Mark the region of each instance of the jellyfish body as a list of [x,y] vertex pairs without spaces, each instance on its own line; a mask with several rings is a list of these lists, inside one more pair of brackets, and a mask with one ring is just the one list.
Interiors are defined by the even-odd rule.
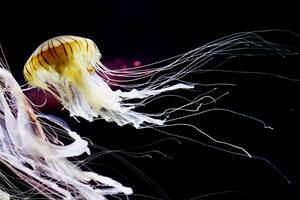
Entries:
[[[53,93],[60,100],[64,107],[70,111],[71,116],[79,116],[91,121],[96,118],[100,117],[108,121],[113,121],[120,125],[131,124],[138,128],[145,123],[161,125],[164,123],[164,119],[155,118],[145,114],[135,112],[134,109],[140,103],[124,103],[125,100],[138,99],[145,99],[146,97],[153,96],[166,91],[182,88],[193,88],[193,85],[183,84],[178,84],[171,86],[157,89],[153,88],[132,89],[128,91],[123,91],[119,90],[113,91],[109,85],[110,78],[107,78],[109,70],[100,61],[101,55],[95,43],[91,40],[85,38],[73,36],[59,36],[46,41],[39,46],[27,61],[24,68],[24,75],[26,80],[31,86],[45,89]],[[121,76],[130,76],[130,74],[121,74]]]
[[[100,175],[90,171],[84,171],[75,163],[71,162],[67,158],[79,156],[84,153],[90,154],[87,141],[83,140],[79,135],[71,130],[58,120],[52,117],[41,115],[36,115],[29,102],[16,81],[9,72],[1,67],[0,70],[0,161],[16,174],[20,179],[45,196],[50,199],[106,199],[104,195],[131,194],[132,190],[109,178]],[[14,188],[9,190],[10,195],[15,199],[27,199],[26,193],[18,192]],[[63,134],[71,140],[70,144],[65,145],[55,136]],[[0,191],[0,199],[9,199],[8,193]],[[44,122],[45,119],[54,124],[51,125]],[[98,184],[91,184],[91,180]]]
[[[92,89],[88,79],[88,74],[93,73],[94,69],[93,66],[100,57],[100,52],[91,40],[83,38],[70,36],[66,36],[62,37],[57,37],[49,40],[39,46],[29,59],[25,65],[24,74],[26,81],[31,85],[40,87],[47,90],[50,87],[54,87],[59,94],[64,105],[73,105],[80,102],[75,98],[80,94],[86,97],[87,103],[99,109],[100,102],[95,99],[97,96],[93,95]],[[74,106],[65,106],[69,109],[76,113],[79,110]]]

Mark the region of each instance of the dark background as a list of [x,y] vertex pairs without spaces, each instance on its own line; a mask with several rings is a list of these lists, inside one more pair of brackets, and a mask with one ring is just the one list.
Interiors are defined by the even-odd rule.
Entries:
[[[200,128],[215,137],[245,147],[250,153],[266,158],[277,166],[290,180],[290,185],[269,165],[259,160],[236,156],[185,141],[180,146],[173,140],[167,140],[143,150],[159,150],[173,158],[168,158],[154,153],[152,159],[144,158],[134,158],[120,154],[123,158],[130,162],[145,175],[138,174],[135,168],[109,155],[101,156],[87,165],[98,173],[112,177],[133,188],[136,193],[166,199],[162,191],[172,200],[186,200],[199,196],[203,199],[272,199],[296,199],[299,194],[299,181],[297,161],[299,161],[297,136],[299,132],[299,82],[275,78],[270,76],[231,74],[207,74],[206,80],[212,83],[220,80],[237,83],[241,86],[232,90],[232,94],[219,102],[219,106],[251,115],[263,120],[274,127],[273,131],[265,129],[260,124],[244,118],[221,112],[215,112],[203,115],[193,120],[198,123]],[[1,23],[0,40],[13,74],[21,84],[24,84],[22,73],[23,64],[38,45],[51,37],[65,34],[78,35],[92,39],[97,43],[103,55],[103,62],[109,62],[117,57],[125,60],[140,59],[146,63],[179,54],[223,36],[242,31],[249,31],[265,29],[286,29],[300,34],[298,5],[286,1],[278,3],[273,1],[267,2],[244,1],[239,3],[212,1],[115,1],[53,1],[28,2],[10,1],[6,4],[1,3]],[[48,112],[65,118],[72,128],[79,133],[90,138],[94,143],[110,149],[128,148],[150,143],[168,137],[151,130],[136,130],[131,127],[119,127],[115,124],[98,121],[92,124],[82,120],[79,124],[68,118],[68,113],[54,110]],[[234,65],[239,70],[261,71],[269,73],[275,73],[300,79],[299,56],[267,56],[263,58],[239,58],[228,66]],[[278,40],[299,47],[300,39],[283,34]],[[131,199],[149,199],[145,197],[132,196]],[[157,186],[146,182],[148,176]],[[188,130],[177,129],[182,133]],[[92,149],[94,153],[100,150]]]

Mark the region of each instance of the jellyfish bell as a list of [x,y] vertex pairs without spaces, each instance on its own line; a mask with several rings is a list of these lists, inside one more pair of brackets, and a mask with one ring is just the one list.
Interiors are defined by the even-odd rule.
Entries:
[[[75,95],[80,91],[82,95],[86,96],[87,102],[94,107],[99,109],[99,105],[95,99],[97,96],[93,95],[91,86],[88,79],[89,75],[95,72],[94,66],[101,56],[100,52],[94,42],[88,39],[74,36],[63,36],[50,39],[39,46],[30,57],[26,63],[24,69],[24,76],[29,85],[42,88],[52,92],[54,95],[57,91],[64,106],[68,102],[76,101]],[[50,88],[50,87],[54,87],[55,91]],[[78,91],[75,91],[75,85],[76,87]]]
[[47,87],[43,84],[46,81],[40,78],[40,76],[43,76],[44,70],[51,72],[56,72],[58,76],[68,76],[69,80],[76,81],[80,84],[80,74],[86,72],[91,73],[95,72],[94,67],[101,57],[101,55],[97,47],[93,41],[89,39],[80,37],[72,36],[60,36],[48,40],[40,45],[33,53],[25,64],[24,73],[25,78],[30,84],[44,88]]

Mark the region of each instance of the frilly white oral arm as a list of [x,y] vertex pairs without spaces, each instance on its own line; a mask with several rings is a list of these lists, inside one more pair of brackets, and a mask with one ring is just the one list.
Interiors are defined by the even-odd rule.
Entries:
[[[67,145],[63,145],[62,142],[55,144],[51,142],[51,132],[47,132],[40,122],[42,120],[36,116],[34,112],[18,84],[12,76],[7,70],[0,68],[0,160],[21,179],[26,182],[46,197],[52,199],[58,198],[67,199],[84,199],[93,200],[106,199],[104,195],[110,195],[123,194],[128,195],[132,193],[131,188],[125,187],[121,184],[107,177],[101,176],[93,172],[84,171],[72,162],[66,159],[70,157],[80,156],[84,153],[90,154],[87,141],[83,140],[78,134],[59,124],[61,131],[67,133],[73,142]],[[0,197],[8,199],[9,195],[0,191]],[[94,186],[90,184],[91,180],[98,183],[98,187]],[[10,195],[18,196],[18,194],[12,194]],[[55,124],[56,120],[51,121]]]

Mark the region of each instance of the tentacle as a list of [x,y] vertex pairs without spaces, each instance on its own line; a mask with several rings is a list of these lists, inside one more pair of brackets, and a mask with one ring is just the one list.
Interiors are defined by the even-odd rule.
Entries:
[[[63,131],[67,133],[69,137],[75,141],[70,144],[64,146],[62,142],[58,142],[60,145],[51,142],[52,138],[44,132],[44,129],[39,122],[40,119],[36,116],[18,84],[9,72],[4,69],[0,68],[0,141],[0,161],[3,163],[22,179],[46,197],[52,199],[60,198],[65,199],[106,199],[104,195],[113,195],[122,193],[128,195],[132,193],[131,189],[123,186],[119,183],[107,177],[101,176],[93,172],[84,171],[71,162],[66,159],[69,157],[75,157],[85,153],[90,154],[87,141],[83,140],[79,135],[62,124],[59,124]],[[92,186],[89,181],[94,181],[98,183],[98,187]],[[58,122],[54,118],[53,123]],[[6,193],[1,193],[2,197]]]

